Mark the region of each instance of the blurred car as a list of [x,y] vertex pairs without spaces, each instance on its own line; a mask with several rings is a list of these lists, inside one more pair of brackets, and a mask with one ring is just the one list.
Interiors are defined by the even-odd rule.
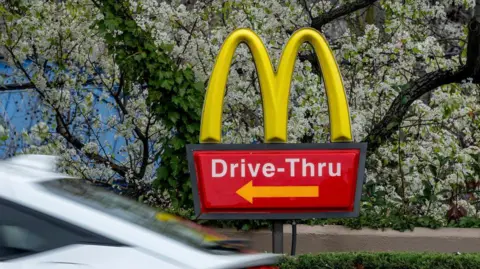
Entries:
[[0,269],[48,268],[63,269],[86,268],[113,268],[117,269],[130,268],[180,269],[197,268],[239,269],[243,268],[260,269],[274,268],[280,256],[275,254],[251,252],[240,242],[216,234],[192,222],[156,210],[143,204],[116,194],[93,185],[86,180],[55,172],[55,157],[40,155],[23,155],[0,163]]

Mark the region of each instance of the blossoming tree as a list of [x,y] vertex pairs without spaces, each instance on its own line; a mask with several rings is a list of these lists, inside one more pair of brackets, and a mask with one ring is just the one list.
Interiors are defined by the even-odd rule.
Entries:
[[[472,1],[456,2],[407,1],[403,4],[398,1],[323,1],[244,1],[220,1],[198,2],[189,6],[178,3],[168,4],[155,1],[130,1],[138,25],[152,34],[158,44],[170,44],[173,48],[171,55],[180,63],[193,68],[198,79],[206,82],[222,42],[231,31],[240,27],[252,27],[264,41],[274,64],[278,63],[284,43],[292,32],[300,27],[310,26],[322,31],[326,36],[337,57],[344,78],[352,114],[353,131],[356,141],[368,141],[369,151],[366,195],[377,204],[389,205],[415,214],[431,216],[440,221],[448,220],[447,216],[454,219],[466,214],[477,215],[477,209],[474,204],[479,172],[479,115],[478,28],[480,7],[477,2],[476,17],[469,15],[475,5]],[[329,136],[326,102],[319,67],[310,50],[305,46],[296,65],[290,102],[289,141],[294,143],[327,141]],[[255,70],[247,46],[240,46],[230,72],[224,111],[224,142],[251,143],[262,139],[262,122],[259,92]],[[389,208],[385,206],[372,208],[378,212]]]
[[[67,171],[105,182],[117,176],[132,181],[138,195],[148,193],[154,203],[167,192],[176,205],[188,204],[188,178],[182,146],[195,140],[201,104],[201,88],[193,80],[206,84],[222,42],[231,31],[240,27],[251,27],[264,41],[273,63],[277,65],[285,42],[297,28],[309,26],[321,31],[327,38],[340,66],[351,110],[354,139],[370,143],[363,209],[373,213],[424,216],[444,225],[450,219],[478,215],[477,196],[480,185],[480,75],[479,71],[480,3],[472,0],[435,2],[428,0],[255,1],[251,0],[221,1],[97,1],[78,0],[65,2],[5,4],[1,10],[3,33],[0,37],[1,53],[28,78],[33,94],[41,96],[45,118],[26,138],[32,141],[26,152],[54,152],[62,155],[62,165]],[[223,116],[224,143],[247,143],[262,142],[263,126],[257,75],[248,48],[242,44],[237,50],[229,76]],[[305,44],[299,54],[292,83],[289,112],[289,143],[328,141],[328,113],[320,68],[309,47]],[[113,130],[126,142],[118,157],[113,155],[102,135]],[[156,156],[161,156],[155,192],[150,189]],[[94,107],[101,102],[112,111],[108,117],[101,116]],[[27,70],[20,63],[26,59],[33,59],[34,64]],[[47,68],[55,68],[54,79],[44,77]]]

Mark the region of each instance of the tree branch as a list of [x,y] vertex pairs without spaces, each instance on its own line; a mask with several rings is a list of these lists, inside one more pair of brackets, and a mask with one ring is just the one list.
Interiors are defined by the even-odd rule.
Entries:
[[318,16],[312,19],[311,26],[316,29],[320,31],[323,26],[328,23],[336,19],[344,16],[366,7],[367,7],[379,0],[357,0],[357,1],[340,6]]
[[[4,91],[23,90],[28,90],[35,89],[35,85],[33,83],[29,82],[25,83],[19,83],[3,85],[0,85],[0,92]],[[94,81],[94,79],[90,78],[92,79],[88,79],[83,85],[83,86],[87,86],[91,85]]]
[[[148,139],[147,140],[147,137],[145,141],[142,141],[143,146],[142,163],[138,174],[137,175],[140,179],[144,177],[146,170],[146,169],[148,165],[148,161],[150,154]],[[148,137],[149,135],[150,128],[152,124],[152,117],[154,116],[149,116],[145,132],[145,136]]]
[[467,39],[467,60],[466,67],[474,80],[475,84],[480,82],[480,20],[480,0],[477,0],[475,10],[474,16],[471,20],[468,25],[469,29],[469,33]]
[[401,123],[411,104],[425,94],[443,85],[454,83],[460,83],[468,78],[472,78],[475,83],[480,82],[480,46],[480,0],[476,0],[475,14],[469,23],[468,43],[467,52],[467,63],[456,71],[448,70],[440,70],[426,74],[416,80],[410,82],[402,87],[399,95],[395,98],[387,112],[380,122],[376,123],[367,136],[362,140],[368,143],[368,152],[372,153],[383,143],[389,139]]
[[[56,131],[63,137],[74,147],[78,150],[83,150],[84,145],[78,138],[73,136],[68,130],[61,115],[57,112],[55,116],[57,123]],[[126,167],[117,165],[117,164],[111,162],[107,159],[98,154],[88,153],[84,153],[87,157],[97,162],[97,163],[101,163],[109,166],[116,172],[124,178],[128,170]]]
[[391,137],[391,136],[398,128],[412,103],[423,95],[443,85],[460,82],[468,77],[468,73],[466,68],[462,68],[457,71],[445,70],[447,71],[440,70],[426,74],[420,78],[407,84],[397,97],[394,100],[385,115],[380,122],[376,123],[363,142],[368,142],[368,151],[371,152],[375,151],[382,144]]

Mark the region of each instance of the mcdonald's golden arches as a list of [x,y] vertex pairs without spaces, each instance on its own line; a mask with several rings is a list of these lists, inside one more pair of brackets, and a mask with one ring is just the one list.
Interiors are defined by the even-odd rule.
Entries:
[[264,121],[264,134],[266,143],[286,142],[287,138],[288,109],[289,93],[297,53],[301,45],[306,42],[312,45],[318,58],[323,74],[328,102],[331,138],[331,142],[348,142],[352,141],[351,127],[348,104],[340,72],[334,56],[325,39],[319,32],[311,28],[304,28],[297,31],[290,37],[284,49],[276,73],[273,69],[268,53],[261,39],[252,30],[243,28],[234,31],[226,39],[218,55],[207,89],[201,121],[200,143],[221,143],[221,130],[223,102],[229,69],[236,49],[240,43],[245,43],[251,51],[258,74],[263,105]]

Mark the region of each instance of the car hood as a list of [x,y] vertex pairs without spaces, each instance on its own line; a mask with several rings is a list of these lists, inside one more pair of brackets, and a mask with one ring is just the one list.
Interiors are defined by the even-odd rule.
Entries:
[[276,265],[284,255],[279,254],[265,253],[255,253],[251,254],[244,254],[230,255],[223,257],[219,257],[218,263],[210,265],[207,269],[238,269],[251,267],[262,266],[268,266],[266,265],[272,266]]

